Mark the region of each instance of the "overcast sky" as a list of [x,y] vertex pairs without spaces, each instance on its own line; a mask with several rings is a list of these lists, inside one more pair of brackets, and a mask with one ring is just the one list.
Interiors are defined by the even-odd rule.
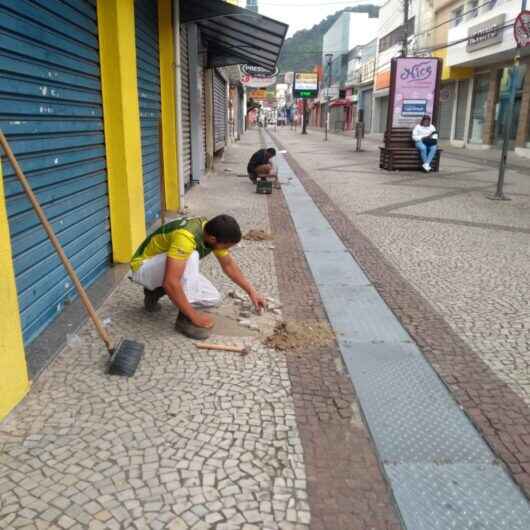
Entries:
[[364,2],[354,0],[347,1],[333,0],[258,0],[259,13],[283,22],[289,24],[289,30],[288,37],[292,36],[296,31],[303,29],[308,29],[317,24],[323,19],[341,9]]

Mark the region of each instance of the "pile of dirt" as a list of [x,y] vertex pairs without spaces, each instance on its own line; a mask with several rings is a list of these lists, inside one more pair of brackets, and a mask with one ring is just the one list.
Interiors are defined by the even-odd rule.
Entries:
[[335,337],[334,332],[326,322],[313,320],[307,320],[303,321],[284,321],[277,324],[272,335],[266,338],[264,342],[266,346],[279,351],[298,351],[310,347],[326,345],[334,341]]
[[243,235],[243,239],[247,240],[256,241],[266,241],[273,240],[274,236],[260,229],[252,229],[247,232],[247,233]]

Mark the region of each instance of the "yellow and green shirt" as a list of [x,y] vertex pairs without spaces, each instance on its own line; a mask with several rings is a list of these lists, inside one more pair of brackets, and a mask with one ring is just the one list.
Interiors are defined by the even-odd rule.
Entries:
[[159,228],[149,236],[146,239],[140,246],[131,259],[131,268],[133,272],[138,271],[145,260],[162,253],[166,253],[168,257],[181,260],[187,260],[194,251],[198,251],[200,259],[205,257],[212,252],[218,257],[222,257],[228,255],[228,250],[214,250],[205,244],[204,239],[204,227],[208,220],[203,217],[198,217],[194,218],[180,218],[164,225]]

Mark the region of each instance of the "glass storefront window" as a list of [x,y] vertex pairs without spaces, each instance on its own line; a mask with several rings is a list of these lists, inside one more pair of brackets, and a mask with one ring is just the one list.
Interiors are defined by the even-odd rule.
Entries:
[[466,119],[467,115],[467,106],[469,89],[469,85],[470,81],[467,79],[458,82],[457,111],[456,115],[455,134],[454,136],[456,140],[464,140]]
[[489,74],[483,74],[474,78],[473,91],[469,140],[470,143],[483,143],[483,132],[486,115],[486,105],[489,88]]
[[[505,127],[507,126],[506,119],[508,115],[511,87],[511,67],[506,67],[501,71],[499,90],[499,98],[496,106],[495,123],[495,142],[502,145]],[[518,77],[516,81],[516,96],[513,111],[509,137],[512,143],[516,138],[518,128],[520,111],[526,69],[526,65],[520,65]]]

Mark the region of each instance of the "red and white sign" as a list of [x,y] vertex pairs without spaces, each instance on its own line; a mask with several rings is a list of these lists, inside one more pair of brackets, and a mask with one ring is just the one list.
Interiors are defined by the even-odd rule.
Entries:
[[514,37],[517,44],[519,48],[524,48],[530,46],[530,11],[522,11],[517,17],[514,24]]
[[265,88],[275,84],[277,80],[276,76],[266,77],[255,77],[249,74],[245,74],[241,76],[240,81],[242,85],[251,88]]
[[242,85],[251,88],[266,88],[276,83],[278,70],[277,69],[271,70],[256,66],[246,65],[240,65],[240,70],[241,76],[240,80]]

